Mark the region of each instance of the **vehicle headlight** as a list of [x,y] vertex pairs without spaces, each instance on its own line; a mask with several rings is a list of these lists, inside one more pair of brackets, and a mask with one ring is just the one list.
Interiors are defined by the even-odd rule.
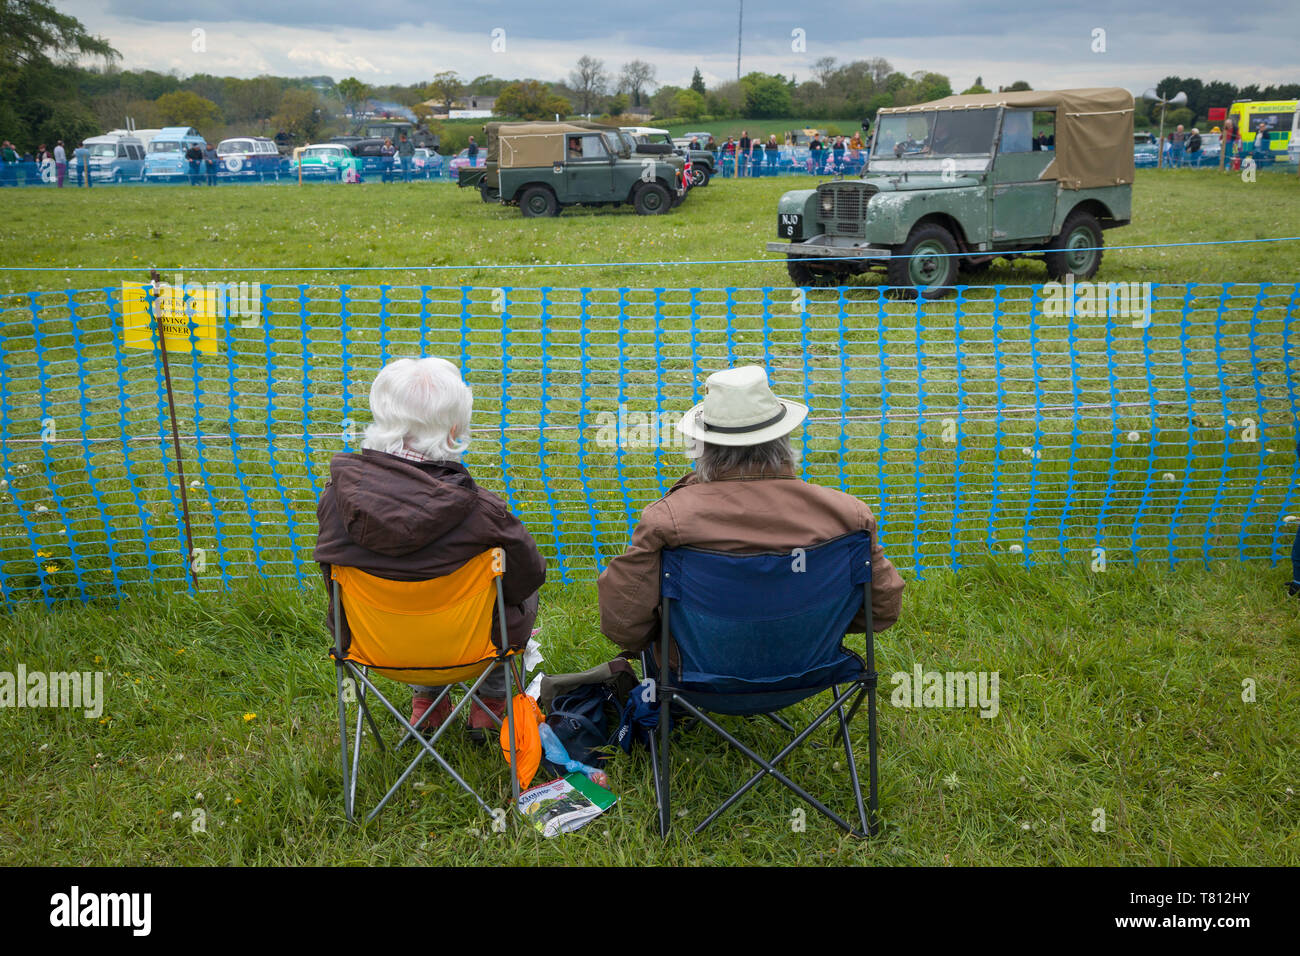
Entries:
[[820,208],[822,212],[828,214],[832,212],[834,207],[834,200],[832,194],[828,191],[822,193],[820,197]]

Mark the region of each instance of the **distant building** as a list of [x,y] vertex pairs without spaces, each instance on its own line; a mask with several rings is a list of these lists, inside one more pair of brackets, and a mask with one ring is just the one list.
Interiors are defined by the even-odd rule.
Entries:
[[473,94],[464,94],[452,99],[449,112],[445,102],[439,99],[430,99],[421,104],[430,109],[432,117],[438,119],[489,118],[494,115],[494,108],[497,97]]

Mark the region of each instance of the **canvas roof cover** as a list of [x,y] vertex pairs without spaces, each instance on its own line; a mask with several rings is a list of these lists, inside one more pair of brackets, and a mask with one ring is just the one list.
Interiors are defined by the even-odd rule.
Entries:
[[1055,139],[1055,158],[1040,178],[1057,179],[1063,187],[1071,189],[1090,188],[1132,183],[1134,178],[1133,127],[1133,96],[1122,88],[1084,88],[1058,91],[1023,91],[951,96],[926,103],[903,107],[881,108],[880,114],[919,112],[932,110],[1000,107],[1056,110]]
[[[547,165],[564,160],[563,134],[588,132],[582,128],[569,123],[542,122],[522,122],[518,123],[491,123],[484,127],[488,142],[487,163],[497,163],[508,168]],[[501,143],[503,138],[507,141],[503,152]]]

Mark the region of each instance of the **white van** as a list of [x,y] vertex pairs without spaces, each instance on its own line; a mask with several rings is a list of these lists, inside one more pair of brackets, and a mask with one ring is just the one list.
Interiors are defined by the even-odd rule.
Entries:
[[[136,136],[123,130],[117,130],[104,135],[87,138],[85,144],[90,153],[89,163],[92,181],[120,183],[127,181],[137,181],[142,179],[146,150],[145,144]],[[75,146],[69,157],[68,175],[74,182],[79,178],[80,170],[75,155]]]

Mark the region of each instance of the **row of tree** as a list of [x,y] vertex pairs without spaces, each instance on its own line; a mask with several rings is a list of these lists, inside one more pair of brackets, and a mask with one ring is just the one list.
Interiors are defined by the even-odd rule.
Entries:
[[[659,85],[653,64],[632,59],[615,72],[598,58],[582,55],[564,81],[512,80],[486,75],[463,81],[455,71],[443,71],[421,84],[370,86],[351,76],[338,82],[327,76],[300,78],[263,76],[247,79],[198,74],[185,78],[153,71],[123,71],[116,67],[117,52],[102,38],[88,34],[81,23],[40,0],[6,5],[0,24],[0,61],[11,65],[0,72],[0,135],[25,150],[61,139],[68,143],[122,125],[129,116],[139,128],[179,125],[194,126],[211,139],[247,133],[284,134],[301,142],[349,130],[352,116],[366,108],[384,108],[429,121],[437,106],[446,111],[464,93],[496,97],[495,112],[502,117],[536,119],[574,114],[619,115],[633,109],[648,110],[657,120],[806,117],[812,119],[871,119],[880,108],[925,102],[954,92],[945,75],[926,71],[904,74],[880,57],[838,63],[832,56],[815,60],[806,79],[757,72],[708,88],[697,67],[688,86]],[[1209,109],[1241,99],[1292,99],[1300,97],[1300,83],[1264,87],[1170,76],[1154,87],[1166,98],[1185,91],[1189,104],[1166,114],[1167,125],[1205,121]],[[1140,129],[1159,121],[1159,106],[1138,99],[1135,121]],[[75,58],[98,57],[103,63],[89,68],[72,65]],[[963,92],[987,92],[981,77]],[[1030,89],[1019,80],[1004,89]]]

